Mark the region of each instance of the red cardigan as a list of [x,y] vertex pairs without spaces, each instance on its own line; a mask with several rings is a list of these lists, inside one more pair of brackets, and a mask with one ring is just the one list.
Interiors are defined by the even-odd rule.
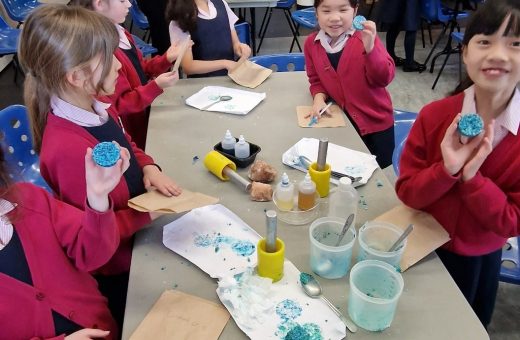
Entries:
[[[142,86],[139,76],[130,60],[119,47],[114,53],[116,57],[122,64],[117,81],[114,94],[109,97],[116,110],[121,116],[125,128],[139,147],[144,150],[147,132],[148,119],[148,115],[145,111],[152,103],[155,98],[164,92],[153,79],[146,84]],[[151,79],[167,71],[173,65],[166,59],[166,54],[149,59],[144,59],[140,50],[137,47],[137,52],[140,63],[146,75]],[[135,43],[130,33],[125,30],[125,33],[131,43],[135,46]]]
[[[87,147],[93,148],[99,141],[82,127],[72,122],[49,113],[47,117],[47,122],[44,133],[40,155],[40,170],[43,177],[53,190],[59,199],[81,209],[86,198],[84,157]],[[148,213],[143,213],[129,208],[127,203],[130,198],[128,187],[123,176],[120,182],[110,194],[110,197],[114,203],[114,209],[121,238],[121,243],[119,249],[107,265],[102,268],[100,272],[107,275],[121,273],[129,270],[131,258],[131,238],[133,234],[151,221]],[[125,135],[129,141],[138,163],[142,167],[154,163],[153,159],[135,146],[128,134]],[[118,122],[117,115],[109,108],[109,114]]]
[[111,331],[108,339],[117,339],[117,327],[108,309],[106,299],[99,293],[96,282],[88,272],[99,267],[108,261],[117,248],[119,241],[118,231],[115,225],[115,216],[112,210],[102,213],[97,212],[85,206],[84,212],[51,197],[47,192],[30,184],[15,184],[5,198],[19,205],[8,216],[20,238],[34,286],[29,285],[0,272],[0,316],[1,324],[0,339],[35,339],[50,338],[63,339],[65,335],[56,335],[52,315],[51,309],[85,328],[98,328]]
[[376,37],[373,50],[367,55],[359,31],[347,40],[336,71],[332,66],[323,47],[320,42],[314,40],[318,32],[314,32],[306,38],[304,49],[306,69],[310,84],[310,91],[313,97],[318,93],[325,93],[330,97],[344,110],[349,114],[359,129],[361,135],[378,132],[390,128],[393,124],[393,110],[390,96],[385,87],[394,79],[395,67],[392,59],[378,38]]
[[508,237],[520,234],[520,147],[520,137],[510,133],[498,144],[487,158],[474,178],[466,182],[462,182],[459,176],[451,176],[445,170],[442,159],[440,144],[449,125],[462,108],[464,93],[431,103],[423,108],[409,134],[400,162],[400,176],[396,184],[397,194],[403,202],[413,208],[426,211],[433,215],[449,234],[452,239],[442,247],[459,255],[472,256],[487,254],[501,248]]

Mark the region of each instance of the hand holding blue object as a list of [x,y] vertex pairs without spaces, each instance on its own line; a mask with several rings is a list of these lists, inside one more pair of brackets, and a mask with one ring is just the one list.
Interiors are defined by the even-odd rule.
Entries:
[[322,115],[332,104],[332,102],[329,102],[324,108],[319,111],[318,116],[313,116],[310,120],[308,124],[308,126],[312,126],[318,123],[318,120]]
[[359,30],[363,30],[364,28],[363,24],[362,23],[367,20],[366,19],[365,17],[361,15],[356,15],[358,16],[354,17],[352,25],[354,29]]

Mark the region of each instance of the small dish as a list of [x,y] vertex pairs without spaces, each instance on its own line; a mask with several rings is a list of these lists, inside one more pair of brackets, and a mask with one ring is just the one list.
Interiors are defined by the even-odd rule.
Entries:
[[309,223],[315,220],[319,216],[320,210],[319,208],[320,204],[320,196],[316,191],[316,201],[315,205],[311,208],[303,211],[298,209],[298,196],[296,193],[294,196],[294,206],[291,210],[287,210],[281,209],[276,196],[276,189],[273,193],[273,201],[275,205],[277,212],[278,219],[288,224],[293,225],[301,225]]
[[[250,142],[248,142],[250,146],[250,156],[246,158],[238,158],[222,149],[222,145],[220,141],[219,143],[214,146],[214,150],[220,153],[235,163],[237,167],[241,168],[245,168],[253,163],[257,155],[261,150],[261,148],[257,145]],[[234,139],[238,142],[237,138]]]

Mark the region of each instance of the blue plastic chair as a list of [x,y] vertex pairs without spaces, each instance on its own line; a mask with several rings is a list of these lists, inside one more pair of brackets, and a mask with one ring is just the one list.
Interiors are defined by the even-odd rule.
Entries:
[[520,284],[520,250],[518,246],[518,237],[512,237],[508,239],[506,244],[502,250],[502,263],[500,273],[500,281],[508,283],[516,284]]
[[4,149],[5,160],[8,167],[8,174],[14,182],[30,182],[43,188],[50,192],[51,190],[40,174],[39,157],[33,149],[30,127],[25,106],[19,105],[12,105],[0,111],[0,128],[1,126],[0,146]]
[[394,137],[395,147],[392,156],[392,162],[395,173],[399,176],[399,163],[400,157],[410,130],[417,117],[417,113],[395,109],[394,110]]
[[1,0],[6,12],[10,19],[18,23],[18,27],[24,22],[26,17],[34,8],[35,8],[42,4],[36,0]]
[[15,68],[15,82],[16,82],[18,67],[16,55],[17,51],[18,42],[21,31],[20,29],[16,29],[9,26],[0,15],[0,57],[8,55],[14,55],[13,61]]
[[244,21],[244,22],[239,23],[234,26],[236,32],[240,42],[245,44],[250,45],[251,41],[251,38],[250,27],[249,23]]
[[148,44],[142,40],[142,39],[137,36],[132,34],[136,47],[139,48],[142,53],[144,57],[150,56],[158,51],[155,47],[150,44]]
[[[256,52],[259,52],[263,41],[273,13],[273,9],[279,9],[283,10],[285,17],[287,21],[292,34],[294,39],[298,36],[296,25],[292,18],[291,13],[291,8],[296,4],[296,0],[279,0],[276,6],[267,8],[263,17],[259,32],[260,41]],[[299,43],[296,38],[296,42],[301,52],[301,47]]]
[[289,53],[285,54],[275,54],[252,57],[249,60],[264,67],[273,69],[273,71],[278,72],[303,71],[305,70],[305,61],[303,53]]
[[148,43],[150,42],[149,25],[148,20],[146,16],[140,9],[136,1],[134,0],[128,0],[132,5],[129,10],[132,18],[129,31],[132,32],[134,21],[137,27],[144,31],[144,34],[142,40]]
[[[314,7],[310,7],[300,10],[293,11],[291,15],[293,20],[296,24],[296,31],[297,35],[293,36],[293,40],[290,48],[290,52],[292,52],[295,43],[300,47],[297,37],[300,26],[310,29],[315,29],[317,26],[317,19]],[[300,50],[301,52],[301,47]]]

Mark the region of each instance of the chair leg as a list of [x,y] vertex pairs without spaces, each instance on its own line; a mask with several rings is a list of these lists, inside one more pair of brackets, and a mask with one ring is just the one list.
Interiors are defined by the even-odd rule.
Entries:
[[[262,44],[267,30],[269,24],[272,16],[273,7],[266,9],[266,11],[263,18],[259,33],[260,41],[256,50],[256,53],[259,53]],[[264,24],[265,21],[265,26]]]
[[424,31],[423,22],[421,19],[421,31],[422,45],[424,49],[425,47],[425,42]]
[[434,90],[437,83],[440,77],[440,76],[444,69],[450,56],[453,50],[454,51],[456,50],[454,49],[449,48],[446,53],[446,56],[442,65],[434,82],[432,88],[432,90]]
[[[302,52],[302,49],[297,37],[298,37],[299,34],[297,30],[296,25],[291,16],[291,13],[289,9],[284,9],[284,13],[290,29],[293,36],[293,41],[295,41],[298,47],[300,52]],[[291,45],[291,52],[292,50],[292,43]]]
[[[292,53],[293,48],[295,43],[300,43],[297,40],[297,36],[299,36],[299,29],[300,25],[298,24],[296,24],[296,34],[297,35],[293,36],[293,39],[291,43],[290,50],[289,52]],[[301,47],[300,50],[301,52]]]
[[443,29],[439,36],[436,40],[431,49],[426,59],[423,64],[426,65],[430,59],[434,51],[442,38],[445,34],[447,29],[447,25],[443,25]]

